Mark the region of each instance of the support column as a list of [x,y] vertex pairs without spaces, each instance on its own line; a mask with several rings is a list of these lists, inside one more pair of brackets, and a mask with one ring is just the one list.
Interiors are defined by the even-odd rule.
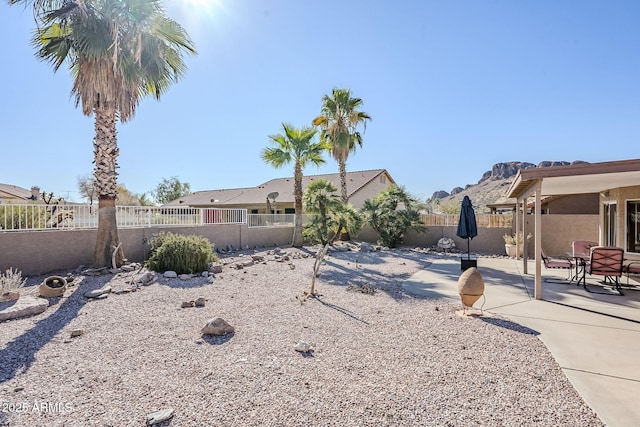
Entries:
[[535,288],[534,295],[536,300],[542,299],[541,276],[541,261],[542,241],[541,243],[542,235],[542,227],[541,220],[542,222],[541,209],[541,182],[538,182],[535,192],[535,237]]

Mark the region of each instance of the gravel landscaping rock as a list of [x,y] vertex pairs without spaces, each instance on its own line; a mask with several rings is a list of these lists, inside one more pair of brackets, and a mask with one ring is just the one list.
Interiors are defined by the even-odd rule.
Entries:
[[[215,282],[198,274],[186,281],[159,277],[135,292],[119,293],[149,274],[145,269],[109,275],[77,275],[74,287],[43,313],[0,323],[0,399],[14,410],[0,413],[0,426],[136,426],[159,419],[160,411],[171,407],[170,427],[195,426],[537,426],[604,426],[579,396],[535,332],[504,319],[456,315],[463,305],[405,295],[400,284],[435,258],[448,255],[417,249],[335,250],[327,255],[316,280],[317,296],[308,296],[317,246],[312,247],[251,250],[222,254]],[[235,332],[224,336],[200,335],[204,323],[219,316],[235,327]],[[87,305],[84,293],[107,286],[114,290],[109,299]],[[206,308],[180,309],[180,302],[206,298]],[[23,291],[35,290],[44,277],[30,277]],[[78,338],[68,339],[78,330],[89,331]],[[295,269],[280,261],[286,258],[295,263]],[[353,292],[366,287],[376,292]]]

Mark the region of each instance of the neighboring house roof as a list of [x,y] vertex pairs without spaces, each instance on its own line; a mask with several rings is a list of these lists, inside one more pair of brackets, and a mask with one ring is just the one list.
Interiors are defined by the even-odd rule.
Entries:
[[31,198],[32,194],[31,190],[29,190],[13,185],[0,183],[0,199],[16,199],[27,200]]
[[[277,203],[294,203],[293,189],[294,181],[293,177],[273,179],[255,187],[200,191],[167,203],[165,206],[202,206],[247,205],[266,203],[267,195],[278,192],[276,199]],[[394,181],[385,169],[363,171],[347,172],[347,191],[349,199],[356,194],[369,183],[384,174],[391,185]],[[303,176],[303,192],[311,181],[324,179],[330,182],[338,189],[337,193],[340,194],[340,178],[339,173],[331,174],[313,175]]]

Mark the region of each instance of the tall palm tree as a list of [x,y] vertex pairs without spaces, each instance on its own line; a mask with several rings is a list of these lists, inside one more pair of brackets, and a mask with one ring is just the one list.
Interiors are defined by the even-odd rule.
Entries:
[[357,146],[362,147],[363,142],[362,137],[358,129],[362,124],[364,133],[366,129],[366,122],[372,120],[368,114],[359,110],[362,105],[362,100],[351,96],[351,91],[347,89],[338,89],[334,88],[331,96],[323,95],[321,114],[312,121],[313,125],[321,128],[320,140],[330,143],[332,156],[338,163],[341,182],[341,195],[343,203],[347,203],[348,197],[346,182],[346,162],[350,153],[355,151]]
[[303,193],[302,188],[303,170],[306,165],[310,163],[318,166],[324,162],[323,154],[328,148],[325,143],[312,141],[318,131],[310,126],[299,129],[295,128],[289,124],[282,123],[284,134],[270,135],[271,142],[276,146],[263,149],[260,157],[268,164],[278,169],[286,164],[294,162],[294,196],[295,220],[293,242],[293,247],[301,247],[303,243],[302,227]]
[[[117,174],[117,159],[118,153],[116,121],[129,121],[134,115],[140,99],[148,95],[158,98],[187,71],[182,58],[185,53],[196,54],[195,49],[188,35],[181,26],[166,16],[158,0],[87,0],[75,2],[66,0],[9,0],[11,4],[24,4],[33,8],[37,26],[33,41],[39,57],[53,66],[54,73],[66,62],[74,79],[72,90],[77,106],[82,104],[83,114],[95,117],[94,158],[94,173],[99,206],[98,232],[94,254],[94,264],[98,266],[111,265],[111,253],[120,247],[116,220]],[[113,258],[121,265],[124,255],[120,248]]]

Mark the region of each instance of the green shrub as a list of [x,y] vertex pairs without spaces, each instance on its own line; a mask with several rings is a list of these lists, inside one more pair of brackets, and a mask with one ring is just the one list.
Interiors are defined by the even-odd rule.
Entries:
[[417,203],[416,199],[412,197],[401,187],[392,185],[373,198],[365,200],[362,210],[366,223],[372,227],[379,235],[378,244],[390,247],[395,247],[402,243],[404,237],[408,230],[413,230],[419,232],[426,232],[426,227],[421,223],[419,213],[416,207]]
[[171,233],[159,233],[150,239],[151,252],[146,264],[149,269],[159,272],[170,270],[174,271],[179,274],[195,273],[207,271],[209,263],[217,259],[213,251],[214,245],[207,239],[203,237],[194,235],[183,235]]

